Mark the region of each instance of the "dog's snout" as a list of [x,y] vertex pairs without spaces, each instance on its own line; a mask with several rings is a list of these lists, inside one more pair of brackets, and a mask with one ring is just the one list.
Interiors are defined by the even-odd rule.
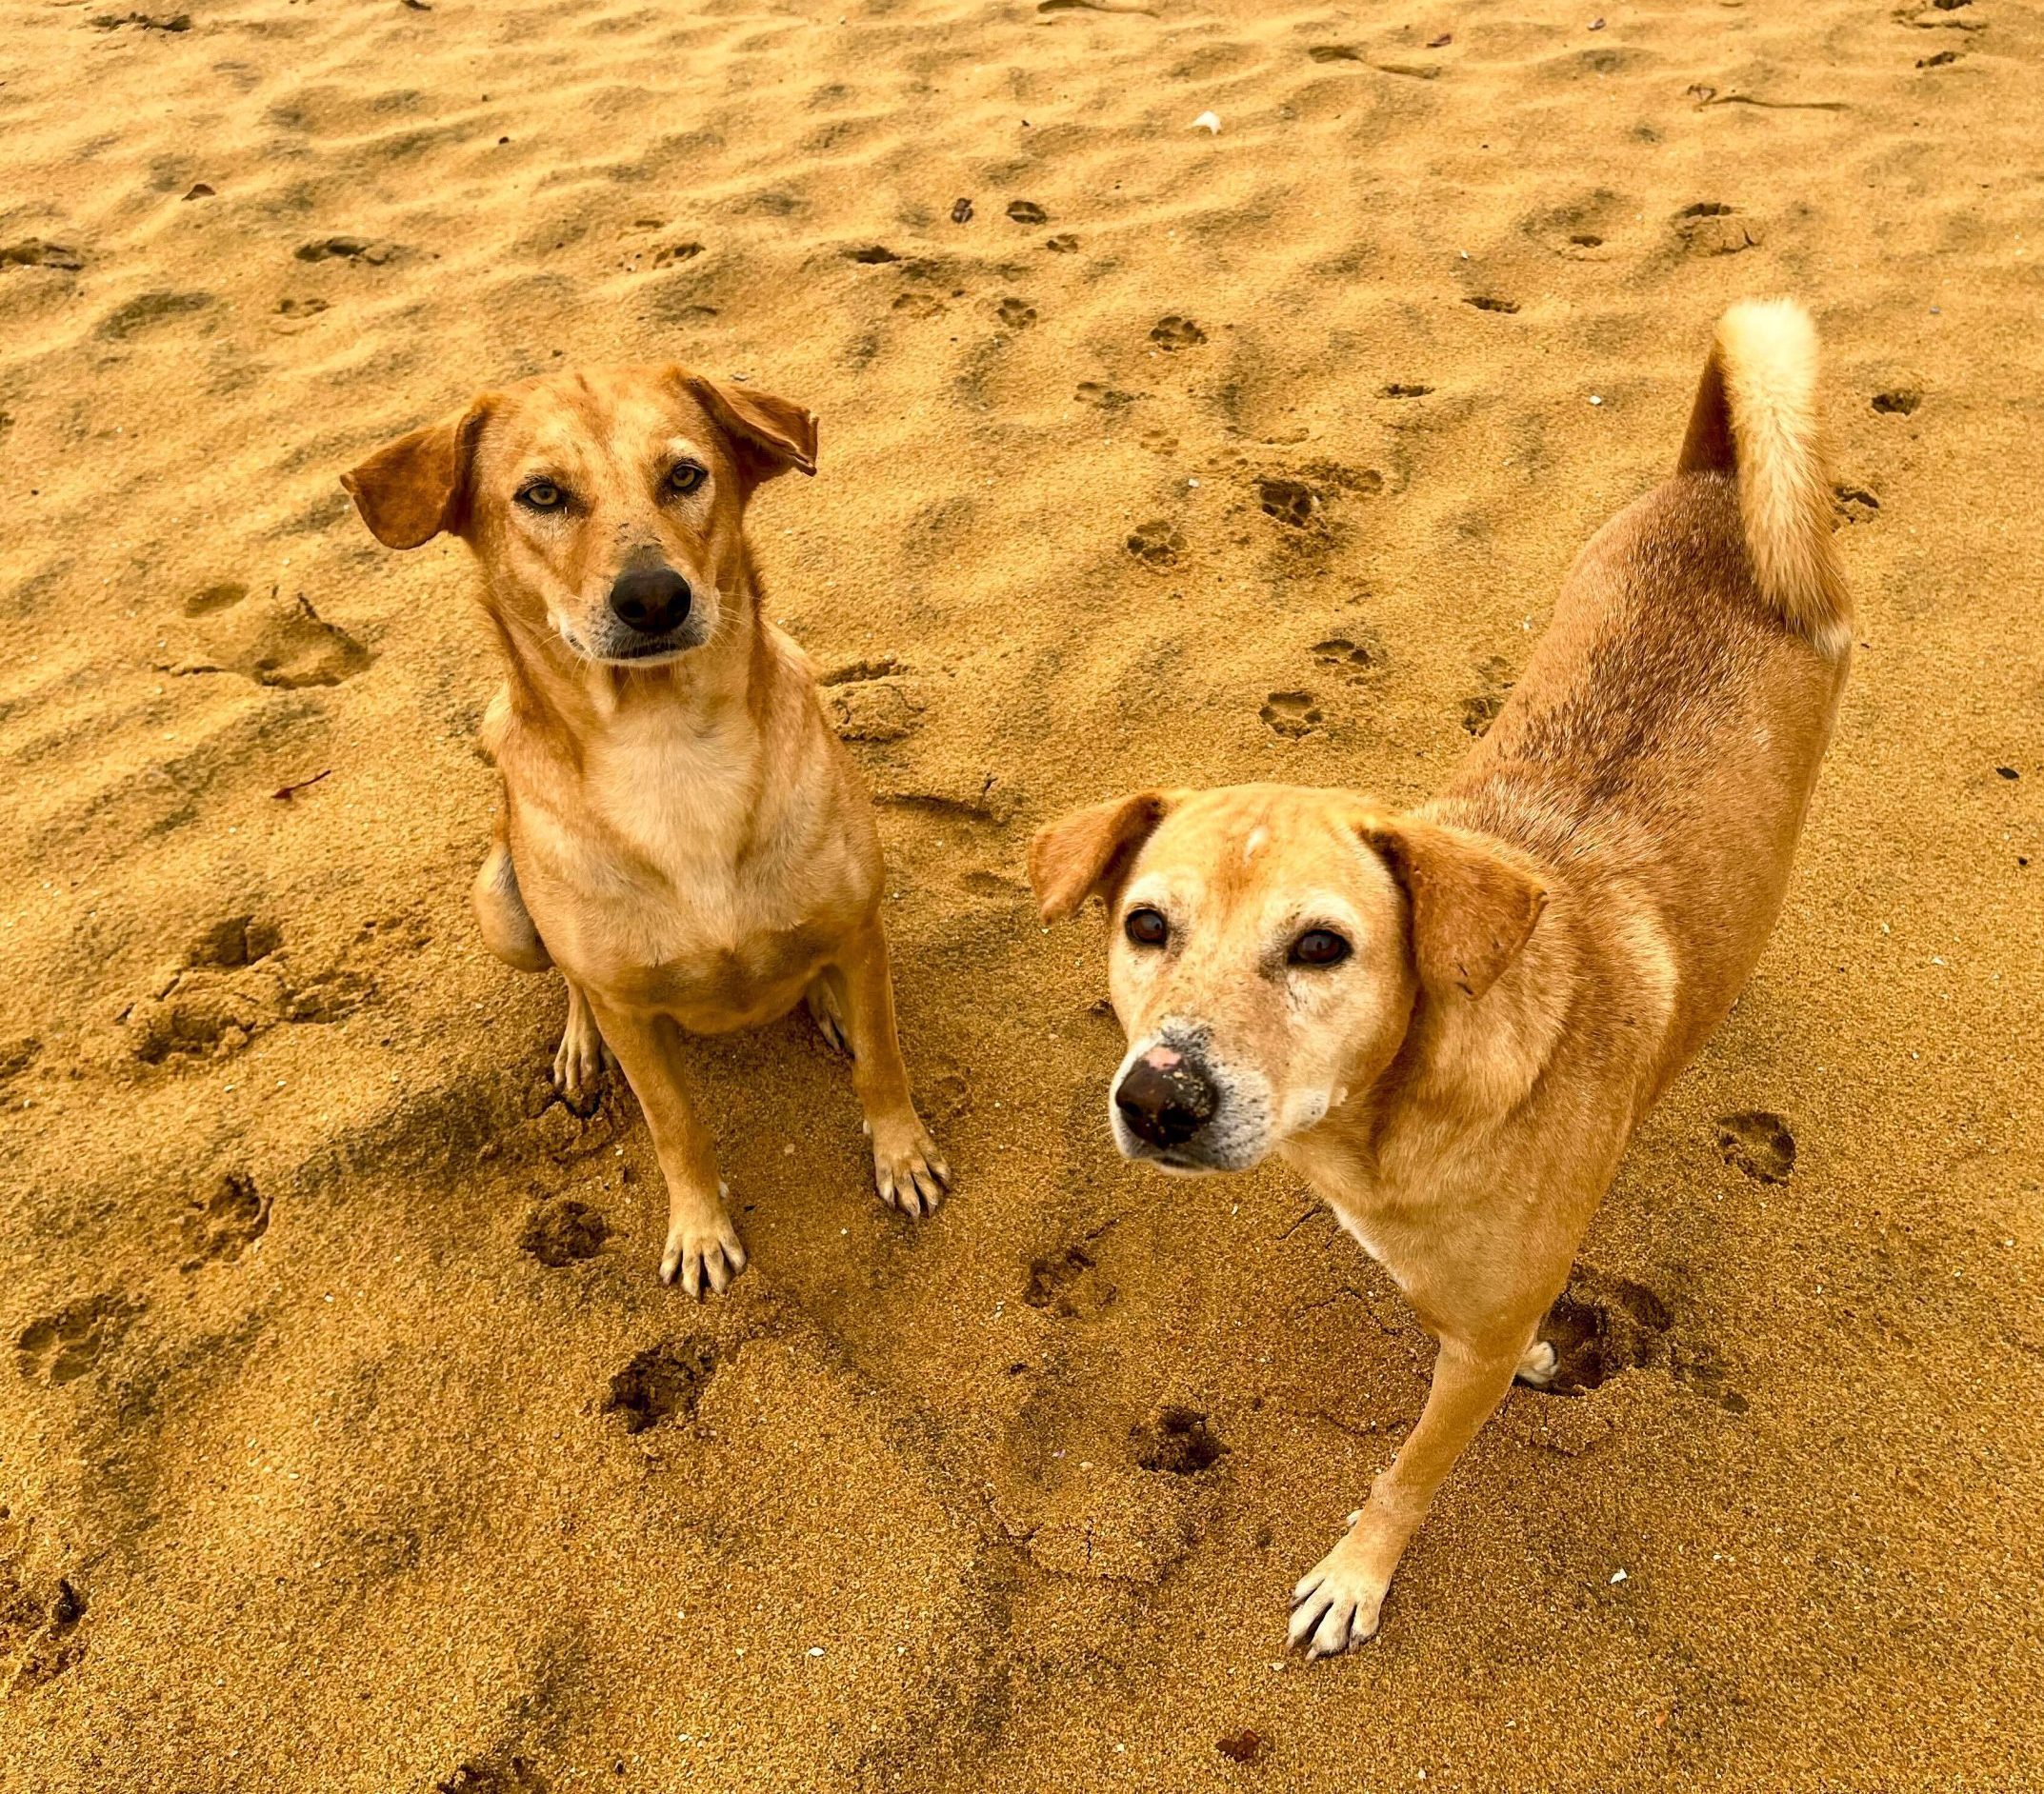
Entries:
[[628,569],[617,577],[610,595],[610,607],[616,617],[632,630],[650,636],[665,634],[679,626],[689,614],[692,596],[689,582],[672,568],[662,567]]
[[1128,1068],[1114,1093],[1115,1106],[1131,1131],[1152,1146],[1172,1147],[1191,1140],[1213,1117],[1219,1098],[1212,1079],[1196,1061],[1170,1048],[1152,1048]]

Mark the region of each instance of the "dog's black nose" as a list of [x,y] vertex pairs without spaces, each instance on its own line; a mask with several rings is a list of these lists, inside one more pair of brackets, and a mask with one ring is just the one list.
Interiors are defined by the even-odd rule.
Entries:
[[1202,1066],[1190,1058],[1167,1048],[1155,1048],[1136,1061],[1125,1073],[1114,1094],[1115,1106],[1129,1128],[1143,1141],[1159,1147],[1172,1147],[1192,1139],[1212,1116],[1218,1104],[1217,1091]]
[[689,614],[692,595],[687,580],[668,567],[629,569],[618,576],[610,594],[610,607],[617,618],[636,632],[647,635],[663,635],[677,627]]

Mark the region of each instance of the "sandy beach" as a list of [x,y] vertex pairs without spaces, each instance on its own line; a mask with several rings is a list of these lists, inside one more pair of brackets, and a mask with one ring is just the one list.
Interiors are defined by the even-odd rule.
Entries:
[[[1318,5],[1072,0],[497,4],[444,0],[11,0],[0,52],[0,1791],[575,1791],[2029,1789],[2044,1784],[2044,626],[2035,545],[2044,504],[2044,19],[2014,0]],[[1022,870],[1035,825],[1129,786],[1282,779],[1422,799],[1496,711],[1590,531],[1671,469],[1713,321],[1733,299],[1778,292],[1816,316],[1859,652],[1782,922],[1743,1001],[1640,1134],[1580,1254],[1569,1394],[1516,1390],[1453,1475],[1364,1651],[1313,1667],[1283,1658],[1285,1602],[1417,1415],[1433,1350],[1393,1286],[1288,1172],[1167,1182],[1113,1155],[1102,920],[1041,927]],[[820,474],[763,490],[751,517],[772,615],[805,646],[878,800],[905,1049],[957,1191],[921,1226],[879,1206],[849,1080],[804,1017],[695,1047],[691,1064],[751,1263],[728,1296],[698,1306],[656,1280],[665,1196],[630,1094],[577,1114],[548,1082],[564,992],[488,956],[467,907],[496,796],[475,732],[497,668],[458,543],[392,555],[361,528],[336,476],[384,441],[511,377],[617,359],[675,359],[801,400],[821,418]]]

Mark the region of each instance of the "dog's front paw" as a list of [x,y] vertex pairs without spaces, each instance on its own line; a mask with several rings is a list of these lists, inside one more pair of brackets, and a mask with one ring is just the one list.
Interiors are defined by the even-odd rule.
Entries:
[[721,1200],[713,1200],[672,1212],[660,1269],[661,1281],[671,1285],[678,1281],[690,1296],[700,1298],[706,1286],[713,1293],[722,1294],[746,1266],[748,1254]]
[[952,1183],[952,1172],[925,1127],[912,1110],[904,1119],[891,1124],[872,1124],[875,1185],[882,1201],[917,1219],[933,1213]]
[[1352,1530],[1294,1587],[1287,1647],[1303,1653],[1308,1662],[1357,1648],[1375,1634],[1391,1576],[1372,1566],[1352,1515]]

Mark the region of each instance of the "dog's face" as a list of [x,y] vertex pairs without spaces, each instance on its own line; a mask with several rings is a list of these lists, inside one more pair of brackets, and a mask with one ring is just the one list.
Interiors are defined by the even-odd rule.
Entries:
[[714,639],[731,603],[742,554],[741,520],[756,484],[792,467],[814,471],[815,424],[808,411],[787,401],[671,366],[593,370],[545,377],[478,398],[463,415],[399,438],[343,478],[371,531],[391,547],[413,548],[445,529],[467,539],[486,569],[492,597],[517,621],[550,629],[585,661],[657,665]]
[[1095,893],[1106,901],[1111,924],[1110,990],[1130,1045],[1111,1088],[1110,1126],[1124,1155],[1185,1174],[1245,1169],[1373,1084],[1394,1060],[1422,991],[1450,1001],[1482,996],[1532,930],[1543,898],[1537,884],[1467,836],[1409,818],[1384,818],[1347,792],[1256,785],[1197,793],[1145,792],[1072,815],[1042,829],[1031,847],[1031,873],[1046,918],[1070,913]]

